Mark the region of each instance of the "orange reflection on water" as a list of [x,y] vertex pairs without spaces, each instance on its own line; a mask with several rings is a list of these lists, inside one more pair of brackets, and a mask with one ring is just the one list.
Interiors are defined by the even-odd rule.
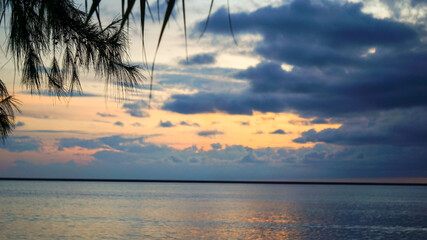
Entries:
[[89,183],[34,182],[10,185],[0,181],[2,194],[0,198],[1,227],[0,232],[1,239],[15,239],[19,238],[40,239],[147,239],[171,238],[179,239],[298,239],[299,231],[289,226],[300,223],[301,218],[297,211],[293,211],[294,205],[278,199],[270,200],[253,186],[248,189],[243,185],[170,184],[157,184]]

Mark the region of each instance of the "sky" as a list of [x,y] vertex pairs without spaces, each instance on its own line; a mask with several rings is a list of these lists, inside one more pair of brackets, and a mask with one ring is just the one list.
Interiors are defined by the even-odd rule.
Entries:
[[[117,99],[118,91],[90,72],[81,78],[84,94],[61,98],[50,96],[45,90],[37,95],[31,93],[21,85],[19,71],[15,71],[10,56],[5,56],[7,32],[0,31],[2,51],[0,77],[22,103],[15,130],[5,143],[0,144],[0,177],[107,178],[140,179],[233,180],[282,180],[393,179],[399,181],[427,181],[427,31],[427,2],[414,0],[358,0],[230,1],[230,15],[237,46],[233,40],[228,23],[227,1],[215,1],[205,34],[199,38],[204,28],[210,1],[186,1],[188,41],[188,61],[186,57],[184,30],[182,22],[182,6],[178,5],[173,19],[169,23],[156,59],[152,102],[148,108],[149,80]],[[129,61],[143,66],[138,5],[134,12],[135,20],[130,26]],[[153,58],[161,25],[147,17],[146,36],[147,55],[150,63]],[[101,2],[101,14],[104,22],[119,16],[121,9],[116,0]],[[142,70],[147,77],[150,71]],[[164,11],[164,3],[159,7]],[[154,1],[151,6],[156,10]]]

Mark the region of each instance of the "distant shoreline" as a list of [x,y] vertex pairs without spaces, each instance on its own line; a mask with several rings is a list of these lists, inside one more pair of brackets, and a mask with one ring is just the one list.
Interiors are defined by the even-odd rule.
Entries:
[[94,179],[66,178],[0,178],[0,181],[55,181],[78,182],[133,182],[166,183],[206,183],[229,184],[282,184],[315,185],[388,185],[411,186],[427,186],[427,183],[410,183],[388,182],[361,182],[331,181],[261,181],[221,180],[168,180],[146,179]]

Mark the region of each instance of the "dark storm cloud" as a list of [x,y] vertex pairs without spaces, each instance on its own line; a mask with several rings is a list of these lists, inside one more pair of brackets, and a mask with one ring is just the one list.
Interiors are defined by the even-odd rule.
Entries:
[[159,127],[167,128],[172,127],[176,126],[169,121],[162,121],[162,119],[159,123]]
[[211,64],[215,63],[215,55],[213,54],[200,54],[196,55],[190,56],[188,58],[188,61],[186,60],[185,59],[180,61],[179,64],[184,65],[196,65]]
[[132,103],[127,103],[123,104],[123,108],[126,109],[126,113],[130,114],[131,116],[140,118],[149,117],[149,115],[146,111],[142,110],[148,108],[148,104],[143,100],[139,100]]
[[422,108],[416,108],[414,109],[389,111],[381,113],[375,116],[368,117],[352,120],[347,120],[339,129],[325,129],[318,132],[313,129],[302,133],[302,137],[296,139],[293,141],[299,143],[316,142],[322,142],[343,145],[383,145],[406,146],[427,146],[427,129],[425,126],[427,122],[427,111]]
[[323,118],[320,118],[318,117],[314,119],[309,123],[314,124],[325,124],[329,123],[327,119]]
[[222,68],[202,66],[187,66],[183,68],[179,68],[167,67],[163,73],[159,77],[158,82],[158,86],[164,88],[187,88],[194,89],[198,91],[220,91],[224,90],[226,84],[226,89],[243,89],[247,87],[247,81],[230,81],[226,82],[218,80],[218,76],[231,77],[239,71],[239,70],[231,68]]
[[207,130],[205,131],[201,131],[196,134],[200,135],[198,136],[209,137],[217,135],[222,135],[223,133],[223,132],[215,130]]
[[[325,47],[339,48],[340,50],[376,46],[380,45],[387,46],[405,43],[416,39],[416,32],[403,24],[387,20],[376,19],[369,15],[361,12],[362,4],[353,4],[349,3],[342,5],[330,2],[324,1],[320,4],[314,4],[307,0],[296,0],[290,4],[277,7],[268,6],[249,13],[238,13],[230,15],[233,21],[233,29],[235,33],[261,33],[264,37],[269,39],[267,49],[274,50],[270,47],[277,43],[280,48],[275,51],[282,54],[281,47],[286,47],[287,44],[280,44],[284,41],[288,42],[293,41],[296,47],[301,43],[311,42],[313,46],[320,45],[322,50]],[[211,16],[208,31],[213,33],[229,35],[228,18],[228,14],[226,8],[222,8]],[[202,20],[195,28],[199,30],[204,28],[204,23]],[[304,53],[314,49],[304,49]],[[335,57],[328,55],[328,59],[332,59]]]
[[[338,68],[333,72],[326,72],[319,74],[307,74],[305,69],[298,69],[289,73],[282,70],[279,64],[273,62],[260,64],[256,67],[252,67],[240,73],[238,77],[245,77],[251,81],[251,92],[245,93],[246,99],[241,98],[239,102],[249,102],[247,98],[250,97],[259,99],[268,94],[268,100],[275,96],[276,101],[283,101],[274,109],[278,111],[289,110],[295,110],[306,116],[322,116],[326,117],[358,112],[404,108],[423,105],[427,104],[427,95],[423,94],[427,89],[427,74],[422,64],[427,60],[427,53],[409,53],[391,57],[381,57],[376,61],[372,60],[372,64],[379,68],[365,68],[356,70],[351,74],[340,72]],[[251,106],[252,110],[266,111],[266,105]]]
[[163,105],[163,109],[184,114],[206,113],[213,112],[224,112],[230,114],[237,114],[252,115],[253,109],[262,112],[280,112],[286,109],[283,105],[283,97],[272,94],[267,95],[246,93],[246,92],[238,94],[218,93],[204,93],[202,92],[191,95],[174,95]]
[[[386,19],[376,19],[370,15],[361,12],[361,5],[348,3],[343,5],[332,3],[313,4],[309,1],[299,1],[278,7],[265,7],[251,13],[242,13],[232,14],[233,24],[236,33],[258,33],[264,37],[256,46],[255,52],[267,60],[236,74],[237,78],[249,80],[250,90],[237,93],[212,93],[202,92],[192,95],[173,95],[163,107],[164,109],[185,114],[209,112],[224,112],[230,114],[250,114],[254,111],[267,112],[276,112],[293,111],[305,117],[326,118],[358,114],[366,112],[389,110],[397,108],[407,108],[427,105],[427,84],[426,80],[427,45],[419,40],[425,33],[415,31],[412,26]],[[209,31],[218,34],[228,34],[226,11],[222,9],[212,15]],[[296,66],[289,73],[281,68],[282,61]],[[375,52],[368,53],[370,48],[375,48]]]

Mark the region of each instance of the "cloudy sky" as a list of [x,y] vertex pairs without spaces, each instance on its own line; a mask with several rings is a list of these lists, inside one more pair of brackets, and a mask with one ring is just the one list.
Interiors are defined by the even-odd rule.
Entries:
[[[157,57],[151,106],[148,108],[149,80],[118,100],[116,90],[90,72],[82,79],[84,94],[66,98],[52,97],[42,91],[40,95],[31,95],[20,83],[19,71],[15,74],[9,56],[2,55],[0,77],[22,102],[22,114],[18,115],[16,129],[4,144],[0,144],[0,177],[45,177],[236,180],[364,179],[369,178],[392,179],[427,178],[427,5],[425,1],[413,0],[361,0],[230,1],[232,25],[237,44],[233,40],[228,22],[227,1],[215,1],[205,36],[201,37],[209,7],[210,1],[188,1],[186,3],[188,39],[188,62],[186,58],[181,4],[177,9],[168,27]],[[134,11],[135,21],[130,27],[130,62],[142,64],[138,5]],[[152,59],[161,25],[147,17],[146,39],[148,59]],[[121,10],[117,1],[103,1],[101,11],[104,22],[117,16]],[[6,52],[5,31],[0,31],[1,48]]]

